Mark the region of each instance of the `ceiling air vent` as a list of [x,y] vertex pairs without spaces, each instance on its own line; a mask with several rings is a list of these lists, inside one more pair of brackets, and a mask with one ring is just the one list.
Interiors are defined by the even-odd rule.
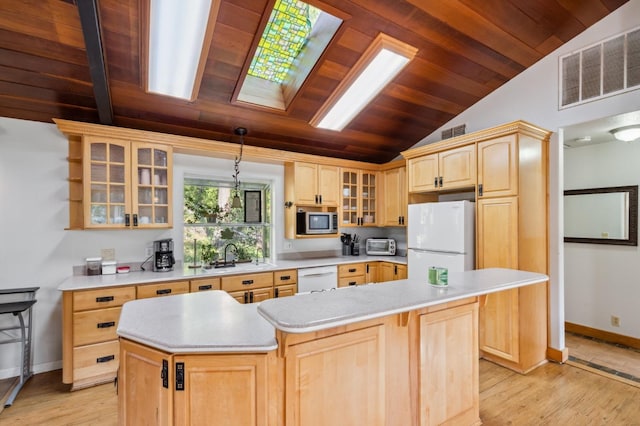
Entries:
[[457,126],[447,129],[446,129],[441,132],[441,136],[442,140],[447,139],[454,137],[460,136],[465,134],[466,124],[461,125]]
[[560,109],[573,106],[596,99],[621,93],[640,88],[640,29],[636,29],[588,47],[560,58]]

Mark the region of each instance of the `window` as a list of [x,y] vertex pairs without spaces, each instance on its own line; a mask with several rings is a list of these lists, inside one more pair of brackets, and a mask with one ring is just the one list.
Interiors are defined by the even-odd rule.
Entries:
[[[233,182],[186,177],[184,184],[184,265],[199,264],[208,267],[216,261],[224,261],[224,249],[231,243],[227,251],[227,262],[234,258],[238,262],[247,262],[257,258],[269,258],[272,238],[271,211],[271,186],[263,183],[242,183],[238,194],[242,204],[242,208],[231,208],[232,200],[236,192],[233,188]],[[254,222],[255,210],[251,212],[251,223],[245,222],[245,195],[246,191],[253,202],[259,198],[260,208],[260,221]],[[260,197],[254,197],[259,191]],[[196,255],[194,260],[194,250]]]

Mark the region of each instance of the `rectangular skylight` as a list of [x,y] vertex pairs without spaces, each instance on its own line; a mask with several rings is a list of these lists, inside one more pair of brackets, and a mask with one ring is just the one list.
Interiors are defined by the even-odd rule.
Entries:
[[[199,84],[199,71],[204,65],[209,48],[203,49],[209,18],[217,15],[218,0],[195,0],[191,0],[187,3],[173,0],[149,0],[149,34],[147,91],[183,99],[191,100],[195,97]],[[215,3],[212,14],[212,1]]]
[[312,126],[326,129],[340,131],[392,80],[417,53],[417,49],[385,35],[381,33],[368,48],[357,63],[346,76],[343,81],[311,121]]

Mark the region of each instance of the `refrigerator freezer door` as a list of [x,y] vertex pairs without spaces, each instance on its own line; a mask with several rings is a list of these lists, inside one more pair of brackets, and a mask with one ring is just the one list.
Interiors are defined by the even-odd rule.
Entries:
[[408,278],[426,282],[428,281],[428,271],[430,267],[442,267],[446,268],[450,271],[457,271],[472,270],[474,267],[474,261],[473,256],[453,253],[448,253],[408,249]]
[[444,252],[461,253],[468,253],[473,254],[475,226],[475,203],[467,201],[456,201],[452,202],[445,202],[414,204],[409,205],[408,214],[408,248],[412,248]]

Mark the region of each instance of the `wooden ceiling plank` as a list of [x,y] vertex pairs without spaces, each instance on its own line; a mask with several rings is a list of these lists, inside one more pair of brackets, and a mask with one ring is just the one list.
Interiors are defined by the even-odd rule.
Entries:
[[80,48],[72,47],[50,40],[30,35],[7,30],[5,29],[0,29],[0,48],[21,53],[73,64],[86,67],[87,61],[84,45]]
[[421,0],[406,0],[410,3],[459,31],[479,41],[493,49],[513,59],[521,65],[527,67],[538,61],[542,57],[537,51],[503,30],[483,16],[468,8],[458,0],[449,0],[445,2],[425,2]]
[[69,93],[88,97],[92,99],[92,87],[90,83],[60,78],[53,75],[19,69],[0,65],[0,81],[20,85],[44,88],[60,93]]

